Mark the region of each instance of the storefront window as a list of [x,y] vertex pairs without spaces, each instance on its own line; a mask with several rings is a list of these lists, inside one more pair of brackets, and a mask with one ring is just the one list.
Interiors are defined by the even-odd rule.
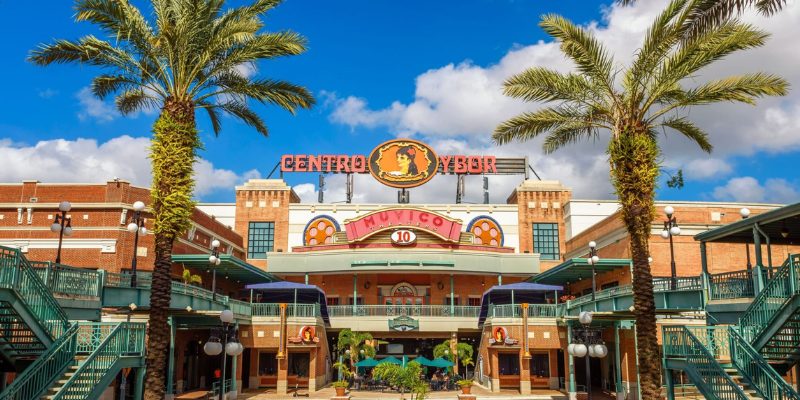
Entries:
[[259,362],[258,367],[259,375],[264,376],[277,375],[277,362],[276,353],[268,352],[259,352]]
[[310,358],[308,353],[290,353],[288,360],[288,375],[295,375],[301,377],[308,377],[308,374]]
[[339,305],[339,298],[337,297],[326,297],[326,302],[328,306],[335,306]]
[[500,375],[520,375],[519,355],[515,353],[516,354],[498,354],[498,367]]
[[530,361],[530,372],[531,376],[542,377],[549,377],[549,358],[548,354],[532,354]]

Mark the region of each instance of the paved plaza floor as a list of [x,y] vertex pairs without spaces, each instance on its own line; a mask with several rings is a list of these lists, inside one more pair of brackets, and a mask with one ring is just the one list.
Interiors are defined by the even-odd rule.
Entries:
[[[528,395],[521,395],[517,390],[503,390],[494,393],[477,386],[473,386],[472,393],[476,395],[478,400],[554,400],[566,400],[567,396],[563,393],[555,390],[532,390],[532,393]],[[348,393],[353,400],[377,400],[400,399],[400,394],[396,392],[352,391]],[[291,392],[287,395],[279,395],[272,389],[262,390],[246,392],[240,395],[238,399],[257,400],[288,399],[293,398]],[[433,392],[429,392],[425,399],[451,399],[456,400],[460,391],[437,391]],[[333,397],[335,392],[332,387],[327,387],[309,395],[308,399],[313,400],[328,400]],[[404,399],[410,399],[411,395],[405,394]],[[301,393],[306,393],[306,391],[301,390]]]

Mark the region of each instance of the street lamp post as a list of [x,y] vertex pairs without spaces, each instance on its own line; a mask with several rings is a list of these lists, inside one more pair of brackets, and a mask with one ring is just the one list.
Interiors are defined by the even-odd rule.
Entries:
[[203,348],[205,353],[210,356],[216,356],[222,354],[222,363],[219,400],[223,400],[225,395],[226,366],[227,362],[227,356],[237,356],[243,352],[244,348],[242,344],[237,341],[237,329],[233,323],[234,317],[232,310],[223,310],[220,315],[220,319],[222,323],[222,327],[217,329],[217,335],[212,334],[208,341]]
[[676,290],[676,266],[674,257],[673,236],[679,236],[681,231],[677,223],[677,220],[674,216],[674,208],[671,206],[667,206],[663,209],[667,218],[664,222],[664,228],[661,234],[662,238],[669,239],[670,251],[671,279],[671,286],[672,290]]
[[144,219],[141,214],[145,207],[144,203],[140,201],[136,201],[133,205],[134,213],[133,217],[127,226],[127,230],[135,235],[134,240],[134,246],[131,264],[131,269],[132,273],[131,278],[131,287],[136,287],[137,284],[136,279],[138,243],[139,234],[145,235],[147,231],[144,225]]
[[[746,252],[747,270],[749,274],[752,270],[752,267],[749,249],[749,241],[745,240],[746,248]],[[743,219],[747,219],[750,215],[750,210],[745,207],[740,209],[740,214],[742,218]]]
[[71,208],[71,203],[67,201],[62,201],[58,207],[60,213],[54,214],[54,222],[50,228],[51,232],[59,233],[59,238],[57,251],[57,255],[55,261],[56,264],[60,264],[61,260],[61,253],[63,238],[63,236],[71,236],[73,230],[71,226],[71,218],[67,218],[67,212],[69,212]]
[[572,356],[580,358],[585,356],[586,382],[586,387],[588,400],[592,400],[591,380],[590,357],[603,358],[607,355],[608,351],[607,346],[603,343],[601,339],[590,338],[589,325],[590,327],[593,317],[592,312],[584,311],[579,314],[579,321],[583,326],[583,339],[575,338],[576,343],[568,344],[568,353]]
[[587,259],[588,264],[592,265],[592,301],[596,300],[595,299],[596,285],[596,271],[595,266],[599,261],[600,259],[598,255],[597,257],[596,244],[595,240],[589,243],[590,253]]
[[[121,376],[120,391],[120,399],[125,400],[126,396],[127,382],[127,376],[128,374],[124,368],[121,373],[122,377]],[[126,323],[129,324],[131,317],[131,313],[135,311],[138,306],[134,303],[130,303],[128,307],[128,311],[126,317]],[[130,370],[128,368],[128,373]]]
[[214,239],[211,244],[212,252],[209,258],[209,264],[212,271],[212,300],[216,301],[216,270],[215,266],[219,266],[221,264],[221,260],[219,257],[219,250],[220,244],[219,240]]

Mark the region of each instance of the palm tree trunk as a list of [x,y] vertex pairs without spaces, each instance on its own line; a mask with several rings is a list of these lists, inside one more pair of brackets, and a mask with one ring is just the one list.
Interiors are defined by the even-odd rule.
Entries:
[[642,399],[655,399],[660,397],[661,377],[660,362],[653,362],[661,358],[657,341],[656,311],[654,299],[652,276],[648,260],[649,252],[648,243],[653,219],[655,215],[654,202],[656,180],[659,172],[657,160],[659,153],[657,143],[648,134],[631,129],[617,134],[609,145],[609,153],[611,164],[611,174],[621,205],[622,218],[628,231],[631,243],[631,255],[633,266],[634,313],[636,324],[637,352],[639,377]]
[[155,125],[150,157],[152,162],[153,184],[151,190],[151,199],[155,221],[154,225],[155,241],[155,263],[152,281],[148,335],[148,349],[146,359],[146,377],[144,398],[148,400],[162,400],[165,396],[165,381],[168,362],[168,347],[170,339],[170,331],[167,320],[171,295],[171,260],[173,244],[176,238],[189,227],[189,218],[193,208],[192,193],[194,185],[193,180],[193,165],[199,141],[195,127],[194,108],[192,102],[168,99]]

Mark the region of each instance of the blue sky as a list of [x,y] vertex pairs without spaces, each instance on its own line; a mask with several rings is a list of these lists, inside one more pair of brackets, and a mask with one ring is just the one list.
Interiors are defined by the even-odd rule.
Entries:
[[[557,179],[574,188],[577,198],[612,198],[602,143],[587,143],[551,156],[544,156],[536,143],[494,149],[488,140],[491,126],[533,105],[507,103],[498,92],[502,79],[532,64],[553,63],[568,68],[537,24],[541,13],[559,13],[593,30],[615,50],[630,54],[640,36],[642,23],[660,8],[661,1],[631,9],[610,8],[609,2],[537,0],[405,1],[357,1],[287,0],[266,19],[268,30],[292,29],[308,37],[309,51],[301,56],[258,63],[256,73],[260,76],[284,79],[307,86],[318,98],[318,106],[293,116],[276,108],[258,107],[272,134],[266,139],[232,119],[225,119],[221,136],[214,137],[204,115],[198,114],[205,149],[199,153],[203,160],[198,166],[198,199],[205,201],[233,201],[233,186],[249,177],[266,176],[282,154],[366,154],[377,144],[392,137],[409,136],[427,141],[440,151],[529,156],[543,179]],[[44,181],[102,181],[116,176],[145,186],[150,179],[145,146],[155,112],[123,117],[114,112],[111,103],[93,99],[85,89],[99,69],[72,65],[37,67],[25,61],[28,52],[39,43],[97,32],[92,25],[74,22],[71,1],[48,2],[47,6],[30,2],[0,1],[0,34],[9,39],[2,43],[6,95],[0,101],[0,157],[17,163],[0,171],[0,182],[35,178]],[[666,171],[684,168],[687,178],[684,190],[662,189],[658,194],[661,199],[786,202],[799,200],[795,170],[800,153],[798,97],[767,101],[757,108],[727,105],[695,114],[717,145],[719,151],[707,157],[675,137],[664,138]],[[785,13],[768,23],[778,42],[798,32],[798,5],[791,2]],[[394,191],[374,186],[366,177],[359,177],[356,189],[363,188],[358,201],[390,201]],[[312,199],[316,176],[297,174],[286,177],[303,197]],[[452,185],[421,190],[415,201],[452,201]],[[798,56],[791,54],[781,58],[777,74],[785,71],[795,87],[800,81]],[[775,56],[773,51],[731,62],[748,70],[769,66],[762,57]],[[494,201],[502,201],[517,180],[493,179]],[[341,178],[330,177],[328,200],[341,198]],[[708,78],[731,72],[724,67],[708,72]],[[778,135],[777,143],[758,145]]]

